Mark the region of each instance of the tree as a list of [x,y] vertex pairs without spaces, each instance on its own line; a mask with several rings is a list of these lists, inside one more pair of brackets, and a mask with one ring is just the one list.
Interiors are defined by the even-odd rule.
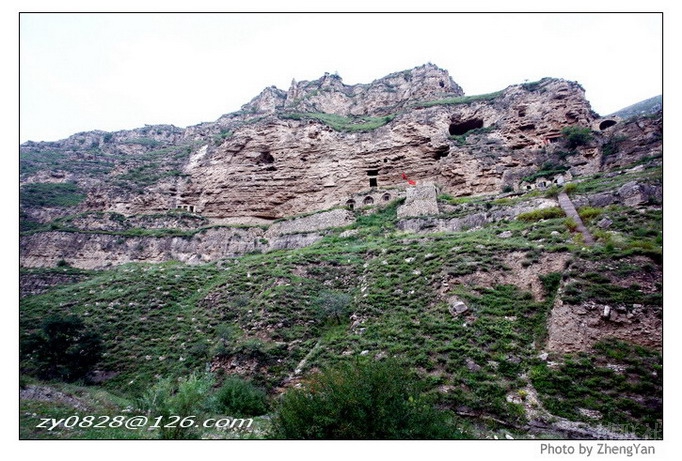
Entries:
[[577,126],[571,126],[569,127],[565,127],[562,129],[562,133],[567,140],[569,148],[574,148],[580,146],[585,145],[591,141],[593,137],[592,130],[591,132],[590,128]]
[[380,362],[370,361],[344,365],[313,376],[305,387],[290,390],[283,397],[274,416],[271,437],[290,439],[425,439],[462,438],[463,434],[454,428],[447,413],[436,409],[429,400],[422,396],[422,384],[396,360],[385,360]]
[[69,316],[53,315],[44,320],[38,332],[28,335],[22,343],[22,355],[35,375],[44,379],[57,379],[70,382],[83,378],[100,359],[103,348],[101,337],[98,333],[87,328],[81,319],[74,315]]

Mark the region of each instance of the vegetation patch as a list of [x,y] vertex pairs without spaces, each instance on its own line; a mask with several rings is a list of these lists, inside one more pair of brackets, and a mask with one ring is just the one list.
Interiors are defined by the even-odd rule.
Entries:
[[286,113],[281,115],[281,118],[299,120],[310,119],[319,120],[337,131],[346,132],[360,132],[371,131],[387,124],[394,119],[397,115],[389,115],[381,117],[361,116],[356,116],[346,117],[334,114],[318,113]]
[[598,411],[599,424],[618,428],[623,432],[631,432],[641,437],[662,438],[662,355],[656,351],[614,340],[605,340],[596,344],[591,352],[564,356],[562,365],[550,368],[546,363],[534,365],[530,373],[531,380],[540,397],[543,405],[550,413],[573,420],[595,422],[580,409]]
[[535,210],[517,215],[516,219],[521,221],[530,222],[536,222],[541,220],[562,218],[566,216],[564,211],[559,207],[549,207]]
[[67,182],[63,183],[31,183],[23,185],[20,192],[20,204],[22,208],[45,207],[71,207],[76,206],[86,199],[86,194],[74,183]]
[[491,101],[502,95],[503,91],[496,91],[498,92],[476,95],[455,97],[417,103],[413,106],[417,108],[424,108],[442,105],[452,105],[469,104],[481,101]]

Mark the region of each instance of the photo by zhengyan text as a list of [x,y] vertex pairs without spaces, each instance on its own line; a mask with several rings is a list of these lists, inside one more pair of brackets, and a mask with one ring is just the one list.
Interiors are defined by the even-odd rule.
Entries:
[[254,419],[226,418],[209,418],[201,421],[192,415],[183,417],[177,416],[166,416],[150,417],[142,415],[134,416],[82,416],[74,415],[69,417],[60,419],[48,418],[40,418],[40,422],[35,426],[50,431],[60,427],[67,428],[119,428],[123,427],[127,429],[136,430],[144,428],[150,429],[161,428],[213,428],[226,430],[231,429],[250,429]]

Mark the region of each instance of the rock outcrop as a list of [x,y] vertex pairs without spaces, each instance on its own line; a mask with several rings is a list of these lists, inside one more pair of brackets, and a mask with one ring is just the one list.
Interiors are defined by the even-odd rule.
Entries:
[[[22,146],[22,183],[70,182],[78,185],[88,196],[74,211],[111,211],[127,215],[157,213],[177,208],[200,214],[212,220],[246,218],[272,220],[346,204],[355,195],[364,191],[404,188],[403,172],[416,181],[437,183],[444,193],[461,196],[498,192],[504,189],[517,189],[524,178],[537,172],[541,165],[561,157],[565,169],[577,175],[600,170],[602,160],[599,151],[599,141],[574,149],[568,157],[563,153],[562,129],[568,126],[592,126],[598,118],[584,97],[584,91],[576,82],[547,78],[538,82],[513,85],[495,94],[467,97],[446,71],[429,64],[410,70],[394,73],[368,84],[345,85],[339,76],[328,74],[315,81],[293,82],[288,91],[268,87],[238,112],[226,115],[214,122],[181,129],[171,125],[147,126],[134,130],[109,133],[99,131],[80,133],[60,142],[29,142]],[[52,219],[33,210],[26,212],[40,222]]]

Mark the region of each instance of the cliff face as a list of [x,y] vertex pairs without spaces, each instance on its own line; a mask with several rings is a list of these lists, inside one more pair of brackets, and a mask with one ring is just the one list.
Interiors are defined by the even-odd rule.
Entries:
[[[661,126],[648,119],[627,125],[614,120],[604,124],[590,108],[578,83],[549,78],[533,83],[514,85],[494,94],[466,97],[447,72],[430,64],[406,71],[394,73],[368,84],[344,85],[339,76],[327,74],[316,81],[294,82],[286,92],[271,86],[237,112],[225,115],[215,122],[182,129],[166,124],[113,133],[99,132],[78,133],[65,140],[51,143],[27,143],[22,146],[22,184],[75,184],[86,198],[65,211],[64,207],[34,206],[22,202],[22,214],[34,222],[45,222],[75,211],[108,211],[128,215],[158,213],[180,208],[214,220],[268,220],[355,203],[358,193],[385,189],[389,199],[401,193],[389,190],[406,186],[403,173],[416,182],[435,182],[443,191],[456,197],[530,188],[543,169],[564,172],[568,179],[625,163],[660,148]],[[567,127],[594,127],[592,140],[577,147],[568,146],[561,130]],[[602,147],[609,145],[608,159]]]

